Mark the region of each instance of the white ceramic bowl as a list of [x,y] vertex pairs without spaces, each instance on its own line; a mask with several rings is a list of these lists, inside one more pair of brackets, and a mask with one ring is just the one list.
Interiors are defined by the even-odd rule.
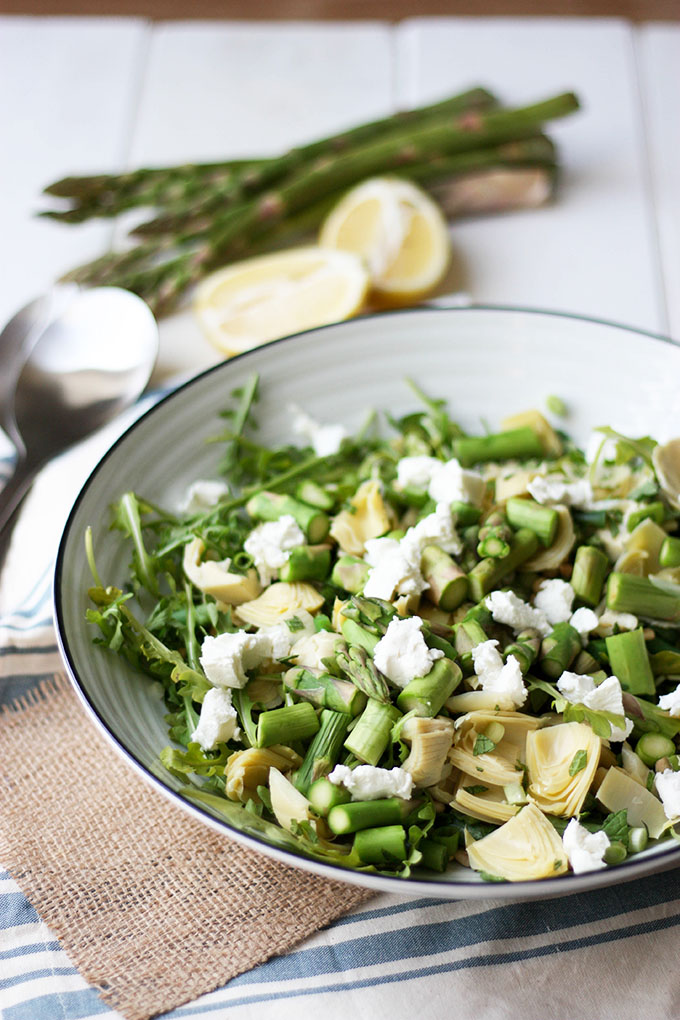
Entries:
[[200,820],[232,838],[295,866],[381,890],[427,896],[533,898],[611,884],[680,860],[676,843],[650,849],[615,868],[534,883],[485,884],[471,871],[455,866],[443,876],[425,875],[408,880],[352,872],[302,856],[286,845],[285,834],[278,846],[258,829],[258,820],[234,804],[226,817],[186,800],[177,781],[158,764],[158,753],[167,743],[163,704],[152,696],[150,682],[93,644],[93,628],[84,621],[91,580],[83,551],[86,526],[94,527],[98,570],[105,584],[120,584],[127,565],[120,560],[120,536],[107,530],[110,503],[130,488],[159,504],[175,505],[190,481],[215,475],[220,449],[203,441],[220,430],[219,412],[227,406],[230,393],[257,370],[261,378],[261,397],[257,411],[261,441],[278,443],[291,438],[288,405],[298,403],[317,419],[358,427],[371,407],[402,414],[421,406],[403,380],[410,375],[431,396],[448,398],[451,415],[469,429],[478,429],[482,419],[495,427],[505,415],[533,407],[543,408],[547,395],[558,394],[570,410],[564,425],[576,439],[585,440],[594,426],[608,424],[631,435],[654,434],[658,439],[680,434],[680,348],[665,339],[608,323],[538,311],[484,307],[410,310],[362,318],[297,335],[243,354],[202,374],[160,402],[120,438],[95,469],[76,501],[60,543],[55,576],[55,615],[62,654],[76,688],[92,717],[117,750],[157,789]]

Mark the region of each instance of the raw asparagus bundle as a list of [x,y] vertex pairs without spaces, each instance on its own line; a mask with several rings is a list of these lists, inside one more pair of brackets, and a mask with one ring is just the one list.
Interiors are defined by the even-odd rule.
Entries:
[[502,108],[488,90],[476,88],[429,106],[399,114],[291,150],[277,157],[137,170],[124,174],[65,178],[47,187],[46,193],[70,203],[42,214],[63,222],[76,223],[95,217],[116,215],[132,207],[152,207],[155,215],[133,228],[134,245],[121,252],[111,252],[66,274],[66,279],[85,285],[118,285],[136,292],[161,316],[175,308],[188,288],[217,266],[298,240],[316,228],[344,191],[368,177],[381,174],[403,175],[433,192],[449,216],[543,203],[553,191],[557,165],[554,145],[542,132],[543,123],[579,109],[576,97],[569,92],[523,108]]

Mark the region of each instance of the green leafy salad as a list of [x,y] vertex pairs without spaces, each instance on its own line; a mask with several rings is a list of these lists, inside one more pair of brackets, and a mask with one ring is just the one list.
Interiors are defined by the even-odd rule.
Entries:
[[[232,395],[216,445],[215,477],[191,483],[181,508],[154,505],[140,492],[124,492],[112,510],[130,568],[124,587],[105,586],[97,572],[94,537],[88,531],[87,552],[94,580],[87,620],[98,629],[95,641],[153,679],[166,700],[169,741],[160,759],[191,799],[277,844],[344,867],[401,876],[468,866],[490,882],[530,880],[606,868],[671,837],[680,818],[680,537],[680,440],[631,439],[606,428],[597,429],[584,452],[537,410],[521,411],[484,435],[469,435],[450,417],[445,401],[428,397],[410,380],[419,408],[401,418],[373,413],[355,436],[291,408],[292,427],[300,441],[270,449],[257,441],[257,377]],[[568,412],[557,398],[549,398],[552,421]]]

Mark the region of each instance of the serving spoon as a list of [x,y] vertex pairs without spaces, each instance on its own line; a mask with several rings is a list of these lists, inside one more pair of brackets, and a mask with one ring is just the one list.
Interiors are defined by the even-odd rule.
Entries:
[[49,460],[109,422],[138,398],[148,381],[158,353],[158,328],[152,312],[139,297],[121,288],[105,287],[83,290],[63,287],[30,303],[12,318],[0,335],[0,423],[15,446],[17,454],[13,472],[0,492],[0,537],[4,532],[40,469]]

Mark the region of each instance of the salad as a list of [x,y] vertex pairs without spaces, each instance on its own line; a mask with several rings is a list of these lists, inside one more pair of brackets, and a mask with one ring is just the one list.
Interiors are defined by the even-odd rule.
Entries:
[[[163,766],[182,781],[187,796],[225,814],[245,811],[266,837],[342,867],[408,877],[414,868],[444,873],[455,861],[489,881],[533,880],[614,866],[656,841],[673,838],[680,818],[680,553],[680,439],[663,444],[599,428],[584,451],[537,409],[520,412],[481,436],[468,434],[450,416],[445,401],[429,397],[410,381],[421,408],[402,417],[372,414],[356,435],[291,409],[299,441],[270,449],[257,441],[257,376],[233,396],[216,440],[222,455],[214,477],[191,483],[181,507],[160,507],[134,491],[120,495],[112,515],[130,563],[123,587],[105,586],[97,571],[93,534],[88,530],[87,552],[94,580],[86,619],[97,628],[95,641],[149,676],[166,703],[169,743],[160,756]],[[547,402],[553,422],[568,413],[557,397]]]

